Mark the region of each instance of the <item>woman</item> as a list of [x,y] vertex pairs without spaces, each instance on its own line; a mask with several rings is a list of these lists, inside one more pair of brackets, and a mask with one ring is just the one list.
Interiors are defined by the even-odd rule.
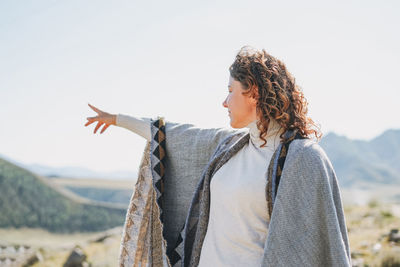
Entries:
[[265,50],[259,51],[243,47],[230,67],[229,91],[223,105],[228,111],[232,128],[243,130],[211,129],[200,129],[188,124],[165,123],[163,119],[154,120],[137,118],[121,114],[113,115],[90,106],[99,116],[89,118],[85,126],[97,121],[95,132],[103,125],[102,133],[110,124],[124,127],[141,135],[149,141],[144,152],[135,193],[128,209],[121,246],[120,265],[191,266],[350,266],[350,252],[345,221],[337,179],[331,164],[323,150],[311,137],[321,138],[318,129],[307,115],[307,103],[302,92],[282,62],[269,55]]

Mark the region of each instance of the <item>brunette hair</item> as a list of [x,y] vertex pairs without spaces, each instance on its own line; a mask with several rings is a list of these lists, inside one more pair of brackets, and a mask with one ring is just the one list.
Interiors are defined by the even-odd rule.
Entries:
[[[256,50],[248,46],[243,46],[236,56],[235,60],[229,69],[231,77],[240,82],[243,86],[245,90],[242,94],[251,96],[257,100],[257,114],[260,119],[257,125],[260,130],[260,137],[264,142],[263,147],[267,143],[265,137],[267,133],[269,123],[271,118],[277,121],[284,131],[290,130],[294,130],[302,136],[308,138],[314,135],[318,141],[322,136],[319,126],[315,124],[313,120],[307,116],[308,109],[307,107],[308,103],[300,87],[295,83],[295,79],[288,71],[283,62],[273,57],[264,50]],[[287,140],[282,132],[281,136],[283,143]]]

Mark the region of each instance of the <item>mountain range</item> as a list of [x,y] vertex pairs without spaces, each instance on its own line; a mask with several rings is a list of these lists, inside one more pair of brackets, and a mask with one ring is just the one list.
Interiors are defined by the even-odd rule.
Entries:
[[[319,143],[325,151],[332,163],[336,172],[340,185],[344,187],[356,187],[363,183],[394,184],[400,185],[400,129],[390,129],[373,139],[368,141],[360,140],[353,140],[346,137],[331,132],[324,136]],[[118,179],[131,179],[135,180],[137,176],[137,172],[128,171],[110,172],[98,172],[82,167],[71,166],[61,167],[51,167],[39,164],[26,164],[15,161],[1,154],[0,157],[9,161],[36,174],[49,177],[91,178]]]
[[28,170],[39,175],[49,177],[59,177],[82,178],[87,178],[118,179],[126,179],[130,180],[132,179],[136,179],[138,173],[134,171],[118,171],[102,172],[91,170],[87,168],[78,166],[68,166],[58,167],[48,166],[41,164],[36,163],[30,164],[22,163],[4,155],[0,154],[0,158],[4,159],[18,166]]
[[369,141],[356,140],[352,140],[344,136],[340,136],[331,132],[323,138],[320,142],[321,147],[323,148],[331,161],[336,173],[341,186],[344,187],[356,187],[359,185],[367,183],[378,184],[392,184],[400,185],[400,130],[395,130],[391,129],[386,131],[377,137]]

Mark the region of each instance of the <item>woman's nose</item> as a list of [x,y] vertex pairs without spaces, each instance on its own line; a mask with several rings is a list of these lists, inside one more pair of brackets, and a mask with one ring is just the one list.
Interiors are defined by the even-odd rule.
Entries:
[[227,108],[228,107],[226,101],[226,99],[225,99],[222,104],[223,106],[223,107]]

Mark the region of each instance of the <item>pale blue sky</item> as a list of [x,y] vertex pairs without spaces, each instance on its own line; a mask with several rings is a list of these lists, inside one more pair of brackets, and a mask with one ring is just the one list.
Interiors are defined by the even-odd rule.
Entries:
[[95,115],[87,106],[87,102],[111,113],[121,113],[147,117],[163,116],[170,121],[193,123],[202,127],[229,127],[229,117],[221,104],[226,95],[229,75],[228,68],[241,46],[248,45],[265,49],[274,56],[284,61],[303,89],[308,100],[311,118],[320,123],[325,134],[331,131],[358,139],[370,139],[390,128],[400,128],[399,88],[398,75],[400,68],[399,1],[307,1],[76,1],[0,1],[0,153],[19,161],[54,166],[77,165],[100,171],[123,170],[136,170],[146,141],[123,128],[111,127],[102,135],[93,135],[94,124],[85,128],[86,117]]

